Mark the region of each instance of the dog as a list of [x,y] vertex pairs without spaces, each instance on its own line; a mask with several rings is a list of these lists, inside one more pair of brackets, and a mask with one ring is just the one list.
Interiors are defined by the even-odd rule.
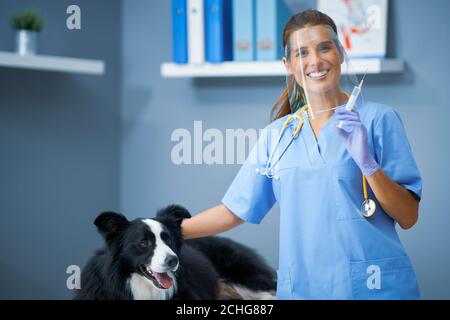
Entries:
[[192,215],[184,208],[177,205],[171,205],[157,212],[156,217],[149,219],[136,219],[130,222],[123,214],[112,212],[104,212],[95,219],[94,223],[105,241],[105,247],[95,253],[82,271],[81,286],[74,299],[85,300],[116,300],[196,300],[200,299],[215,300],[231,299],[236,300],[259,299],[266,300],[275,299],[276,278],[274,270],[253,250],[230,239],[216,236],[184,240],[181,231],[181,222]]

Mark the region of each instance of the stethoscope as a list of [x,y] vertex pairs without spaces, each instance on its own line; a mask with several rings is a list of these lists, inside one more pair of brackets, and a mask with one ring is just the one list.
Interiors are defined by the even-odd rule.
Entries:
[[[270,179],[278,180],[280,179],[279,175],[273,174],[274,167],[277,165],[293,141],[299,134],[303,126],[304,122],[302,115],[308,110],[309,106],[307,104],[295,113],[289,116],[284,123],[279,134],[277,141],[269,156],[268,160],[266,164],[265,170],[257,169],[256,168],[256,172],[260,174],[265,176]],[[369,198],[367,188],[367,183],[366,178],[363,174],[362,179],[364,198],[364,200],[361,206],[360,211],[361,215],[366,218],[370,218],[375,214],[376,210],[376,204],[373,200]],[[298,120],[298,124],[293,132],[289,141],[280,155],[276,161],[272,165],[272,161],[275,153],[287,128],[293,120]]]

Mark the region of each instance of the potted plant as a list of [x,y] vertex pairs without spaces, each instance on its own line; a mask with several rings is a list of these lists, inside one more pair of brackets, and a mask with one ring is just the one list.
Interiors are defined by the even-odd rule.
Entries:
[[37,37],[38,33],[42,30],[43,26],[43,21],[36,12],[31,10],[27,10],[13,17],[11,21],[13,27],[16,31],[16,52],[22,55],[31,54],[35,54],[37,47]]

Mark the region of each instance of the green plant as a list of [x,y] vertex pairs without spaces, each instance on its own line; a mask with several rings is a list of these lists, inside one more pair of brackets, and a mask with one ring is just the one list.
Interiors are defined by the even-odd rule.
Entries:
[[39,32],[42,30],[43,26],[43,22],[42,20],[36,12],[32,10],[27,10],[13,17],[11,21],[12,27],[16,30],[27,30],[32,31]]

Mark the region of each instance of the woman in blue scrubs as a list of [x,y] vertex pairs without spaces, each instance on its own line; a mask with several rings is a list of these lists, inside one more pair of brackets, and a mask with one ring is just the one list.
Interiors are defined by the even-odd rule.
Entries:
[[[226,231],[244,222],[259,223],[277,201],[280,206],[280,232],[279,265],[277,272],[277,299],[419,299],[419,290],[414,270],[395,229],[396,222],[404,229],[409,229],[417,222],[422,183],[401,119],[391,107],[373,102],[358,103],[356,111],[348,111],[343,107],[336,110],[311,110],[315,112],[326,111],[316,118],[304,117],[304,125],[296,138],[290,143],[296,124],[289,125],[277,146],[280,131],[286,119],[293,111],[290,93],[286,89],[273,110],[275,120],[263,130],[260,138],[224,196],[221,204],[182,222],[182,231],[185,238],[203,237]],[[328,91],[327,95],[336,97],[343,106],[346,99],[339,86],[340,70],[339,46],[335,45],[319,52],[324,55],[314,63],[327,65],[326,70],[316,67],[315,72],[309,72],[307,81],[325,83]],[[336,34],[336,24],[326,15],[313,9],[294,15],[283,30],[283,47],[287,46],[293,37],[313,31],[319,35],[330,29]],[[362,176],[367,178],[369,196],[377,205],[375,214],[369,218],[362,217],[360,210],[364,198]],[[276,155],[287,149],[278,160],[273,177],[262,174],[274,148],[280,150]],[[345,130],[337,127],[342,121]]]

